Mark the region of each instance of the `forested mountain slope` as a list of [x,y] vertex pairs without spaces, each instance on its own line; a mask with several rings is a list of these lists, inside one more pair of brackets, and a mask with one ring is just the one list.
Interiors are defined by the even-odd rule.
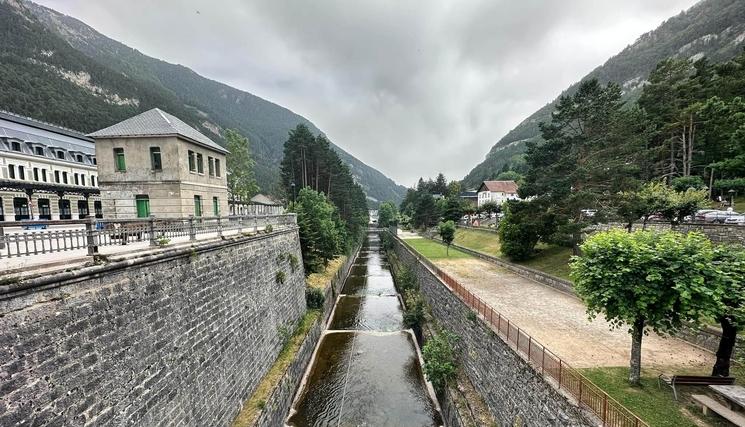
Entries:
[[[636,99],[649,74],[661,60],[672,57],[697,59],[704,56],[715,62],[729,59],[740,53],[745,45],[745,0],[702,0],[687,11],[669,19],[653,31],[643,35],[635,42],[582,79],[597,78],[602,84],[612,81],[622,85],[625,99],[631,101]],[[493,146],[482,163],[476,166],[464,179],[464,187],[469,188],[476,187],[482,181],[493,177],[512,163],[519,162],[527,141],[540,139],[538,123],[549,121],[557,102],[558,98],[528,117]],[[564,91],[561,95],[572,95],[579,86],[579,81]]]
[[[188,68],[152,58],[105,36],[78,20],[28,1],[18,0],[0,0],[0,108],[87,132],[108,126],[127,117],[154,107],[159,107],[177,116],[220,142],[222,129],[234,128],[249,138],[256,163],[256,177],[264,192],[276,191],[283,146],[289,131],[301,123],[306,125],[315,133],[321,133],[311,122],[287,109],[251,94],[203,77]],[[401,200],[406,189],[334,145],[334,147],[368,196],[376,200]]]

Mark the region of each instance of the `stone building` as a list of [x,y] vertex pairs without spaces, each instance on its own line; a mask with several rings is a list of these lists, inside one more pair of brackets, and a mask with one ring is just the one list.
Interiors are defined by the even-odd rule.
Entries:
[[102,212],[97,178],[95,148],[92,139],[79,132],[0,110],[0,221],[83,219],[91,216],[102,217]]
[[226,155],[228,151],[179,119],[159,109],[155,108],[101,130],[89,134],[95,141],[103,211],[106,218],[130,218],[154,216],[160,218],[187,217],[191,215],[208,217],[228,214],[226,167]]

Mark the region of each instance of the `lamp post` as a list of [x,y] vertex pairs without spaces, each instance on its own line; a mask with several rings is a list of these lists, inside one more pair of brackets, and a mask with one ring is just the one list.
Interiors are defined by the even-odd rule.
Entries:
[[730,196],[730,206],[732,209],[733,210],[735,209],[734,202],[734,196],[736,192],[732,189],[731,188],[728,192],[728,193]]
[[296,200],[296,196],[295,191],[296,185],[293,181],[293,183],[291,183],[292,192],[293,196],[293,205],[294,205]]

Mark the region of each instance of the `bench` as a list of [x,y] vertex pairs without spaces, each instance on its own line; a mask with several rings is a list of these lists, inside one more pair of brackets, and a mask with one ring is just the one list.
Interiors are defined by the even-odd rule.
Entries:
[[743,414],[735,412],[725,406],[714,399],[706,395],[692,395],[691,398],[702,406],[702,410],[704,415],[708,414],[709,409],[739,427],[745,427],[745,417]]
[[677,393],[676,386],[679,385],[705,386],[710,385],[730,385],[734,384],[735,378],[731,377],[705,376],[677,375],[669,376],[661,373],[658,378],[658,388],[661,382],[663,382],[670,386],[673,390],[675,399],[677,400]]

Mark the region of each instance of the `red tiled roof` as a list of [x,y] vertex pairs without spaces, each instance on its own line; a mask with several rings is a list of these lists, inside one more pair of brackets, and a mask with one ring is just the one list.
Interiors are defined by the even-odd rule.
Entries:
[[485,189],[492,192],[517,193],[518,187],[515,181],[484,181],[478,191],[485,191]]

